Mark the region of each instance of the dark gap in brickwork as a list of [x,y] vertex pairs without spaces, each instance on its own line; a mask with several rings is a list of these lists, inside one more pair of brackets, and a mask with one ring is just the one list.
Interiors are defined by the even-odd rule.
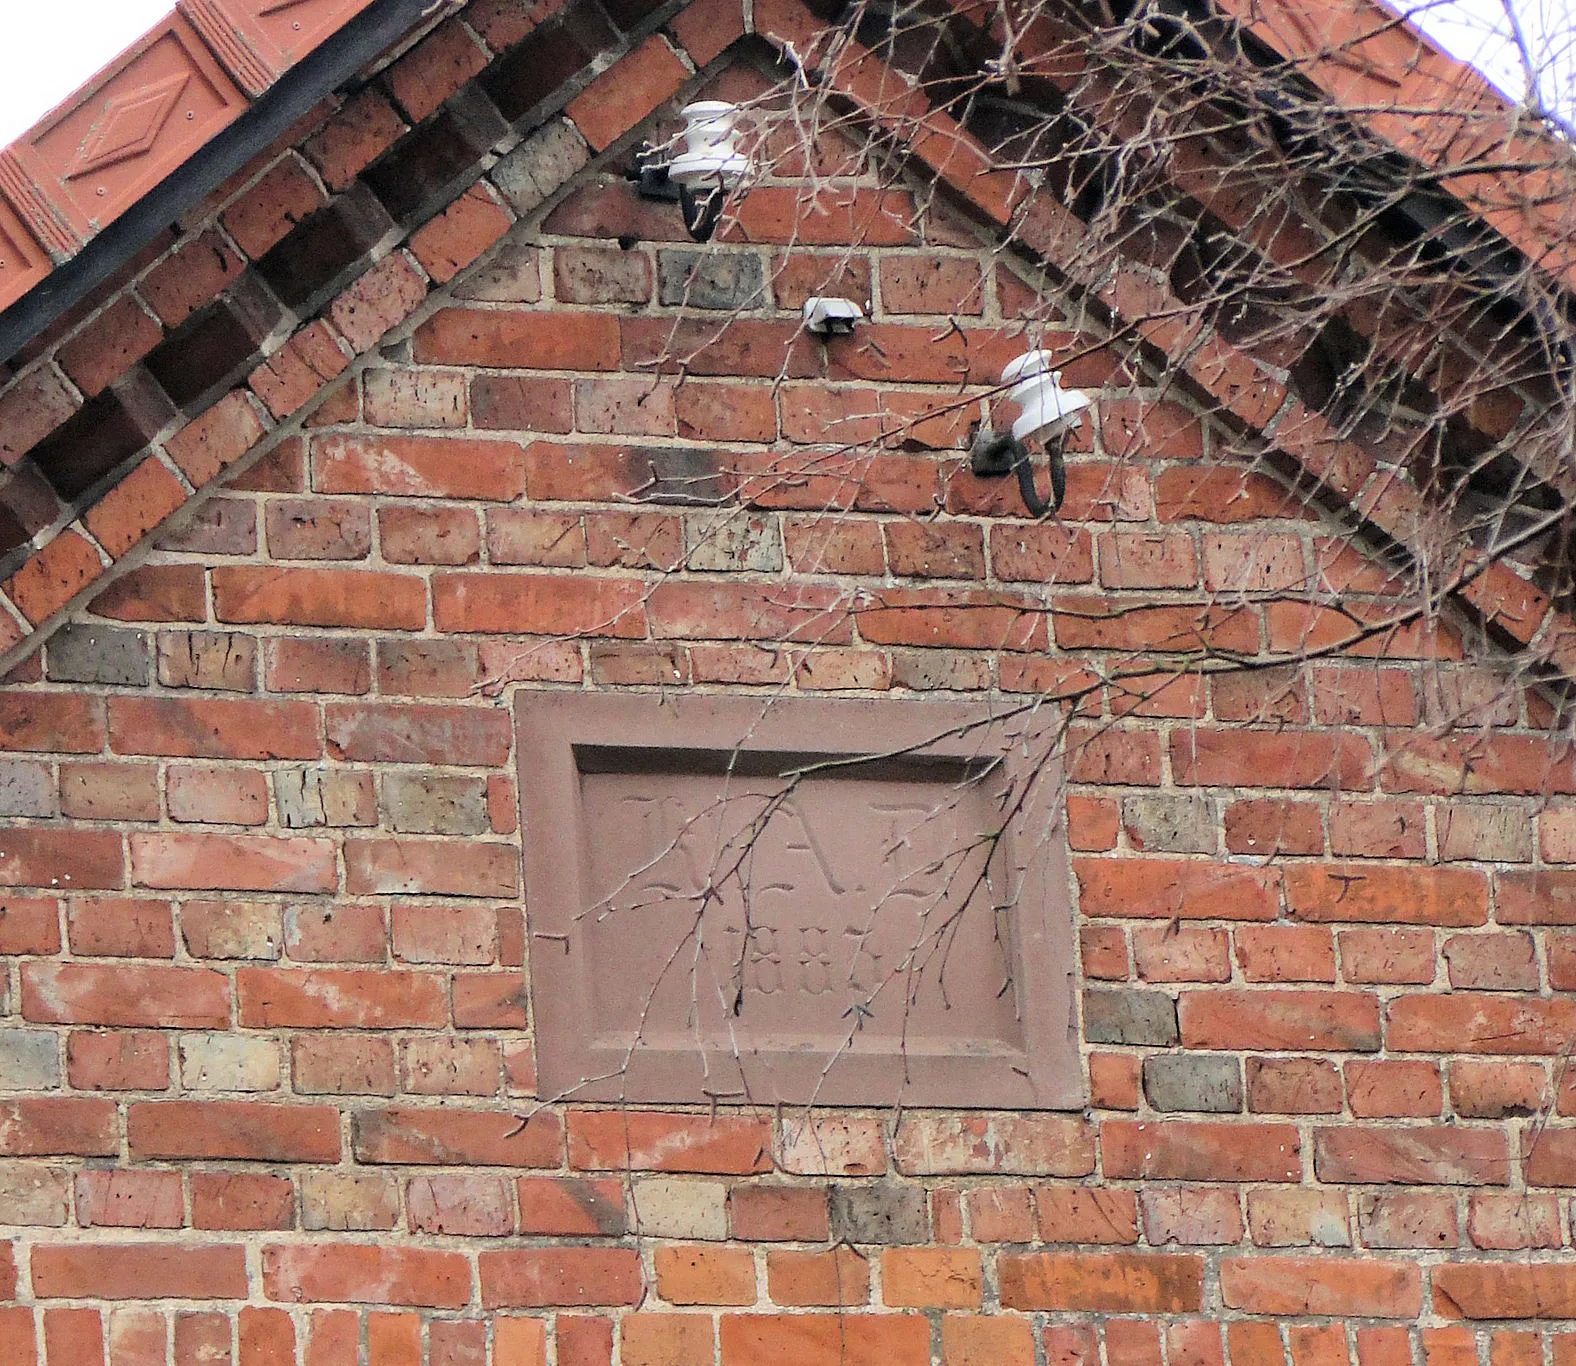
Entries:
[[368,186],[357,183],[328,205],[302,220],[257,263],[257,271],[287,307],[303,317],[314,312],[357,271],[366,255],[394,225]]
[[150,442],[154,434],[175,414],[172,405],[152,376],[139,366],[90,401],[34,449],[32,457],[43,476],[62,499],[73,503]]
[[406,230],[435,213],[476,177],[478,163],[490,147],[508,134],[508,127],[484,94],[473,86],[467,86],[450,99],[430,120],[407,134],[362,174],[365,183],[393,220]]
[[557,23],[539,28],[482,72],[476,80],[508,122],[514,123],[553,94],[557,89],[580,75],[595,56],[618,43],[618,36],[599,7],[592,5],[581,5],[564,14]]
[[285,316],[283,310],[254,276],[247,274],[223,297],[195,312],[143,361],[176,405],[190,415],[209,406],[202,400],[217,396],[216,390],[230,387],[259,362],[261,344]]

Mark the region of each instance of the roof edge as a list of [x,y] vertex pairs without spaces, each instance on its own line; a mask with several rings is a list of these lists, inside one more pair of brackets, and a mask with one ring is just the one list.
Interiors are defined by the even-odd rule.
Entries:
[[[58,263],[0,314],[0,364],[7,360],[134,257],[174,221],[237,172],[309,110],[420,23],[431,10],[431,0],[374,0],[284,70],[243,110],[146,193],[139,196],[76,251]],[[104,85],[118,66],[169,23],[165,21],[23,136],[23,141],[54,125]],[[13,158],[21,142],[0,151],[0,159]]]

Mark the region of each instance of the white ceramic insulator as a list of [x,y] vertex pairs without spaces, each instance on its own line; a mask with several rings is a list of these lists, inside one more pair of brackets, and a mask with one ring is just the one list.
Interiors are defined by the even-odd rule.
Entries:
[[741,181],[749,169],[749,160],[737,147],[735,125],[739,112],[733,104],[721,101],[703,101],[688,105],[680,113],[687,123],[684,132],[685,149],[668,167],[670,180],[692,187],[721,184],[725,189],[731,189]]

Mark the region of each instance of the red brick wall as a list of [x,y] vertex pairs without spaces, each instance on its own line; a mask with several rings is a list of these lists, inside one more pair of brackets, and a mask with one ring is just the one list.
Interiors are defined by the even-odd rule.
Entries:
[[[1576,1038],[1573,840],[1572,764],[1550,747],[1548,707],[1501,680],[1448,623],[1282,669],[1090,686],[1068,753],[1086,1114],[822,1113],[812,1134],[768,1111],[629,1113],[533,1103],[510,694],[522,686],[1033,695],[1210,642],[1255,657],[1321,640],[1335,618],[1305,604],[1312,584],[1379,614],[1394,585],[1269,476],[1230,463],[1218,433],[1098,351],[1068,378],[1106,388],[1059,526],[1015,518],[1016,494],[959,472],[977,386],[1020,349],[1033,295],[975,235],[863,177],[842,182],[843,208],[794,222],[792,184],[762,186],[681,307],[678,210],[639,203],[615,176],[587,175],[324,395],[316,409],[12,674],[0,696],[0,1363],[414,1364],[950,1363],[1206,1366],[1576,1361],[1576,1274],[1564,1258],[1576,1165],[1562,1060]],[[872,323],[829,347],[795,335],[798,304],[831,274],[875,310]],[[837,449],[914,417],[903,441],[875,454]],[[441,246],[463,212],[425,238],[421,268],[444,279]],[[666,347],[690,358],[685,382],[650,368]],[[1439,742],[1429,728],[1463,718],[1483,734]],[[730,511],[674,505],[699,489]],[[234,211],[230,234],[274,232]],[[759,88],[741,69],[721,91]]]

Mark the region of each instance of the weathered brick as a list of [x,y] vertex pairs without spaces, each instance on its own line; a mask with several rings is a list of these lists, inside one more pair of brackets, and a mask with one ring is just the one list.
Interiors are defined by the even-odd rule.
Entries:
[[1234,1113],[1242,1109],[1243,1091],[1239,1062],[1234,1058],[1213,1058],[1205,1056],[1155,1055],[1143,1059],[1143,1084],[1146,1097],[1155,1109],[1165,1111],[1195,1111]]
[[145,632],[81,623],[68,623],[51,636],[46,648],[46,674],[54,681],[131,686],[147,686],[151,673],[149,639]]

